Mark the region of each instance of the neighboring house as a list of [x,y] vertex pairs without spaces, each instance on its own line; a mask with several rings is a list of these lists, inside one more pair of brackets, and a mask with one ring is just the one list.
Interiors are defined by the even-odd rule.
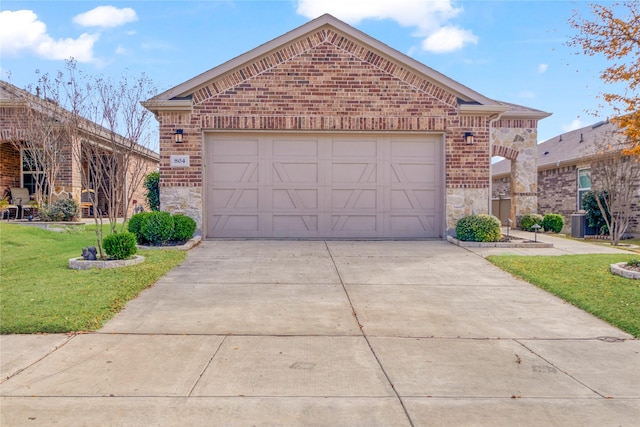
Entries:
[[[34,117],[39,120],[47,120],[54,124],[48,128],[42,127],[43,131],[50,132],[60,136],[59,152],[60,168],[53,182],[46,182],[41,186],[51,193],[52,199],[63,198],[72,198],[81,203],[83,189],[82,170],[87,171],[89,166],[85,158],[79,160],[78,144],[91,144],[107,147],[108,130],[81,119],[79,137],[72,141],[61,132],[56,134],[56,124],[60,124],[69,119],[69,112],[61,108],[55,102],[41,98],[4,81],[0,81],[0,199],[12,188],[20,187],[28,189],[31,196],[35,198],[36,182],[43,179],[43,173],[38,167],[34,167],[32,151],[42,141],[36,141],[35,144],[26,142],[36,134],[29,127]],[[158,154],[143,147],[138,147],[135,154],[139,160],[135,165],[149,172],[157,170],[158,164]],[[146,202],[144,187],[140,185],[134,190],[134,197],[140,206]],[[127,171],[127,186],[131,183],[131,171]],[[134,206],[129,206],[129,215]],[[98,204],[101,199],[98,194]]]
[[[541,214],[552,213],[562,214],[565,219],[565,232],[571,233],[572,215],[582,210],[582,198],[585,193],[591,190],[592,180],[598,180],[599,163],[604,155],[621,156],[620,150],[611,151],[611,147],[616,147],[615,140],[624,138],[615,125],[607,121],[602,121],[590,126],[564,133],[539,144],[537,148],[538,194],[538,205],[537,212]],[[492,194],[495,200],[509,200],[511,192],[510,170],[511,166],[507,159],[493,165],[492,170],[493,183]],[[632,207],[634,212],[627,233],[640,234],[640,192],[634,190],[635,200]]]
[[378,41],[331,16],[325,15],[177,86],[143,103],[158,118],[160,129],[160,193],[162,209],[192,215],[205,237],[364,238],[441,238],[454,231],[457,220],[472,213],[488,213],[490,202],[490,159],[494,154],[515,159],[514,177],[522,184],[513,208],[520,214],[536,209],[535,170],[525,167],[535,162],[538,120],[548,117],[548,113],[487,98]]

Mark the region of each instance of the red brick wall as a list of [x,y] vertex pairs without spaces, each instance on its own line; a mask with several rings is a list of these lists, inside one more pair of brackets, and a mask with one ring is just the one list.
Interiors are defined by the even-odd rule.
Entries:
[[[239,69],[220,77],[193,93],[193,112],[160,112],[161,187],[198,187],[202,185],[202,134],[204,130],[283,130],[350,131],[430,131],[446,134],[446,179],[448,188],[488,188],[490,165],[488,118],[483,116],[459,116],[456,95],[444,91],[420,75],[342,35],[324,29]],[[171,154],[189,154],[191,168],[169,168],[169,159]],[[172,134],[179,128],[184,130],[184,144],[174,144]],[[475,145],[469,146],[463,142],[466,130],[474,133]]]
[[12,187],[19,186],[21,173],[20,152],[14,147],[12,143],[4,141],[6,142],[0,142],[0,198],[2,198],[5,189]]

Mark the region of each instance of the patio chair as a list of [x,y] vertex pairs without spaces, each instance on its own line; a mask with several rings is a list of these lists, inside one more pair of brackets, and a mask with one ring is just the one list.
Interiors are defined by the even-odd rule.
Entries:
[[9,200],[5,199],[1,199],[0,202],[7,202],[7,204],[1,203],[0,204],[0,220],[4,219],[6,212],[7,221],[11,219],[11,214],[13,210],[13,218],[17,218],[18,211],[19,207],[17,205],[11,204]]
[[93,211],[95,204],[96,199],[95,190],[91,189],[86,189],[81,191],[81,201],[80,205],[82,212],[82,216],[85,217],[84,210],[88,211],[86,216],[93,216]]
[[11,205],[17,206],[16,219],[21,219],[24,212],[24,208],[28,206],[31,199],[29,193],[29,189],[25,188],[12,187],[10,190],[11,194]]

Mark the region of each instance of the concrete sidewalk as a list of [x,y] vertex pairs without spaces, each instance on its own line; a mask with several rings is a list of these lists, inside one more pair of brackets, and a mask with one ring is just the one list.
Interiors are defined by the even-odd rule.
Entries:
[[[515,426],[636,425],[640,416],[640,342],[602,321],[498,269],[481,258],[487,253],[465,249],[442,241],[377,242],[319,241],[206,241],[190,252],[185,262],[139,296],[97,333],[74,335],[1,336],[0,425],[156,425],[383,426],[470,425]],[[601,247],[569,241],[555,249],[567,253],[583,253]]]

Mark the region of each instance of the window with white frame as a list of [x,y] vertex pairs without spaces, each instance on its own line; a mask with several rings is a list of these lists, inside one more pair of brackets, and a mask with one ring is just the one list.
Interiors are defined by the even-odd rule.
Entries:
[[583,169],[578,169],[578,183],[577,206],[577,210],[582,210],[582,203],[584,195],[591,190],[591,168],[585,168]]

